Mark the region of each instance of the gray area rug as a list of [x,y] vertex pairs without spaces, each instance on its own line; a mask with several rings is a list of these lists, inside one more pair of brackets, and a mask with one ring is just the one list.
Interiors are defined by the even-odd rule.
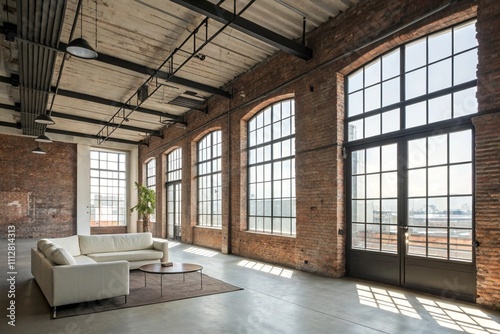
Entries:
[[144,273],[138,270],[134,270],[130,272],[130,292],[126,304],[123,296],[101,300],[61,306],[57,306],[57,315],[56,319],[94,313],[158,303],[216,294],[241,290],[240,288],[203,274],[202,290],[201,288],[200,273],[197,272],[185,274],[184,279],[182,274],[168,275],[163,275],[163,296],[161,296],[160,281],[160,274],[146,274],[146,278],[147,286],[144,286]]

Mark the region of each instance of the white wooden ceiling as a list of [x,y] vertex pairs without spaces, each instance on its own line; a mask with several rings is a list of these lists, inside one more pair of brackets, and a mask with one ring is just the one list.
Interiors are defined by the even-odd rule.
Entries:
[[[98,136],[113,129],[107,125],[109,122],[123,125],[105,139],[129,144],[138,143],[149,133],[153,133],[166,125],[159,120],[174,120],[183,123],[183,115],[192,108],[172,104],[173,99],[188,98],[183,100],[197,104],[201,110],[204,107],[203,102],[213,94],[230,94],[230,81],[263,61],[280,49],[260,39],[239,30],[234,25],[229,25],[180,69],[179,66],[193,54],[194,38],[187,38],[206,17],[206,16],[175,2],[219,4],[221,1],[184,1],[184,0],[81,0],[82,22],[79,15],[74,29],[73,39],[82,36],[95,48],[99,55],[96,60],[82,60],[61,51],[70,42],[70,35],[75,22],[78,0],[4,0],[1,17],[5,38],[11,25],[29,24],[24,22],[36,17],[37,10],[44,15],[41,3],[61,3],[64,10],[60,18],[63,19],[56,58],[51,70],[52,93],[48,94],[46,110],[51,114],[56,124],[35,128],[30,132],[25,129],[34,117],[23,118],[19,114],[33,112],[35,116],[44,110],[25,110],[27,97],[13,84],[12,78],[34,67],[21,68],[19,58],[30,53],[27,62],[35,65],[42,53],[36,53],[25,45],[18,33],[10,32],[10,36],[14,36],[14,41],[0,40],[0,133],[15,133],[34,136],[44,132],[50,137],[52,132],[69,136],[93,138],[97,143],[102,141]],[[306,31],[310,31],[362,0],[255,0],[240,16],[291,41],[300,41],[303,33],[303,18],[306,19]],[[140,105],[140,108],[130,113],[130,109],[120,107],[131,98],[131,104],[136,106],[137,96],[135,94],[155,69],[163,73],[147,83],[149,95],[157,88],[156,92]],[[203,25],[196,35],[196,48],[222,28],[224,24],[210,17],[207,28]],[[221,9],[240,12],[251,0],[227,0],[220,4]],[[172,68],[178,80],[165,80],[165,77]],[[172,64],[170,62],[161,68],[160,65],[175,52]],[[61,66],[64,56],[66,59],[60,75]],[[35,17],[24,12],[35,11]],[[186,40],[182,50],[175,51]],[[57,94],[53,100],[53,92],[57,89]],[[130,114],[126,122],[123,116]]]

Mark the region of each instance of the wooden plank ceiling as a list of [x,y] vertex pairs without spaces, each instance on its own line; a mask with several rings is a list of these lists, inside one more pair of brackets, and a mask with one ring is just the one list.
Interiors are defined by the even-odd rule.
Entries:
[[[58,133],[70,137],[91,138],[95,143],[114,142],[138,145],[148,136],[158,133],[163,127],[184,122],[183,114],[194,108],[206,113],[205,99],[215,94],[230,98],[232,80],[281,49],[302,58],[314,57],[313,51],[297,42],[303,35],[303,18],[306,18],[306,31],[310,31],[361,0],[242,0],[213,1],[167,0],[16,0],[4,0],[0,44],[0,132],[34,137],[44,134]],[[70,40],[82,36],[97,50],[98,56],[96,60],[83,60],[63,52]],[[50,114],[56,124],[44,125],[33,122],[40,113]],[[148,99],[139,103],[137,93],[144,84],[148,87]],[[234,18],[231,14],[247,7],[240,17]],[[212,39],[200,50],[207,39]],[[201,23],[201,28],[193,35]]]

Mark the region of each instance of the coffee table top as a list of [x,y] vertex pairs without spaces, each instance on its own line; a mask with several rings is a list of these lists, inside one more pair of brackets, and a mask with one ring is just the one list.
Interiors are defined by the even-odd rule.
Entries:
[[195,264],[187,263],[173,262],[173,265],[168,267],[163,266],[159,263],[149,264],[142,266],[138,269],[144,272],[156,274],[171,274],[188,273],[193,272],[200,271],[204,268],[202,266]]

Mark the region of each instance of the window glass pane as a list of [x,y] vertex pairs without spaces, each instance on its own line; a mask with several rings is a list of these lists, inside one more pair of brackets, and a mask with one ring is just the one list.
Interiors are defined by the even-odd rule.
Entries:
[[432,35],[428,37],[429,57],[428,62],[432,63],[438,60],[451,56],[452,52],[452,39],[451,30],[446,30]]
[[454,196],[450,198],[450,227],[468,228],[472,228],[472,196]]
[[349,122],[348,127],[348,140],[351,141],[364,138],[363,129],[363,120],[361,119],[362,120],[352,121],[354,122]]
[[470,163],[466,164],[454,165],[450,166],[450,195],[465,195],[472,194],[472,167]]
[[380,108],[381,104],[381,97],[380,84],[377,84],[377,85],[370,87],[365,90],[365,112]]
[[421,102],[416,104],[410,105],[406,107],[406,128],[409,128],[424,125],[426,124],[426,102]]
[[400,109],[396,109],[386,112],[382,113],[382,132],[383,134],[399,130],[400,128]]
[[408,170],[408,195],[411,197],[426,196],[426,186],[427,182],[426,171],[425,169],[419,169],[415,170]]
[[454,57],[454,86],[466,82],[477,79],[476,71],[478,70],[476,68],[478,61],[477,49],[473,49],[473,50],[460,54]]
[[397,163],[398,159],[397,152],[397,145],[395,144],[391,144],[393,145],[388,145],[382,146],[382,171],[389,171],[396,170],[397,168]]
[[395,103],[400,102],[400,81],[399,77],[390,80],[383,83],[383,87],[382,106],[387,106]]
[[351,217],[353,222],[364,222],[365,220],[365,201],[363,200],[353,200],[352,203],[352,217]]
[[352,224],[352,229],[351,227],[352,233],[352,248],[363,249],[365,248],[365,224]]
[[425,198],[417,198],[413,199],[408,199],[408,226],[426,226],[427,210],[427,203]]
[[441,135],[437,136],[429,137],[428,142],[428,165],[430,166],[435,165],[446,164],[448,159],[447,135]]
[[450,134],[450,163],[454,163],[461,162],[471,161],[472,157],[472,153],[471,132],[470,130],[466,131],[456,132]]
[[366,173],[365,172],[365,151],[363,150],[358,150],[360,151],[356,151],[352,152],[352,173],[353,175]]
[[382,173],[382,198],[392,198],[397,197],[397,173],[395,172],[389,172],[387,173]]
[[451,59],[447,59],[431,65],[430,65],[428,69],[429,77],[429,83],[428,92],[430,93],[451,87],[452,84],[451,79],[452,62]]
[[366,248],[369,249],[376,250],[380,250],[380,225],[376,224],[367,224],[366,227],[367,228],[366,233]]
[[380,127],[381,129],[380,120],[380,115],[373,115],[375,116],[367,117],[365,120],[365,138],[371,137],[373,136],[380,135]]
[[406,86],[406,90],[405,95],[407,100],[416,97],[426,94],[427,89],[426,86],[427,79],[426,72],[426,67],[421,69],[417,70],[407,74],[405,82]]
[[422,167],[427,165],[427,142],[424,137],[423,139],[412,140],[408,142],[408,168]]
[[360,199],[365,198],[365,178],[364,174],[359,176],[353,176],[351,180],[352,180],[352,195],[351,193],[352,198],[358,198]]
[[449,119],[451,119],[451,94],[432,99],[430,99],[428,103],[429,113],[429,123],[431,123]]
[[441,167],[434,167],[428,169],[428,195],[430,196],[447,195],[448,191],[447,187],[448,185],[448,177],[447,166]]
[[454,52],[456,53],[461,52],[474,47],[478,45],[476,37],[475,21],[465,23],[464,25],[459,26],[454,29]]
[[366,177],[366,184],[367,182],[366,189],[366,197],[369,198],[380,198],[380,174],[376,173],[378,174],[368,175]]
[[379,59],[365,66],[365,87],[367,87],[379,82],[380,82],[381,68],[381,63]]
[[400,53],[399,48],[394,51],[382,57],[382,80],[386,80],[393,77],[398,76],[400,73]]
[[463,116],[471,114],[477,112],[478,108],[476,97],[476,92],[477,88],[475,86],[471,88],[457,92],[453,94],[453,102],[454,118]]
[[367,200],[366,203],[366,222],[371,223],[379,223],[380,221],[380,200],[376,199],[378,200]]
[[366,150],[366,173],[380,172],[380,149],[379,147],[375,147]]
[[434,197],[428,199],[428,226],[433,227],[447,227],[448,223],[448,208],[447,197]]
[[381,223],[386,224],[397,225],[398,223],[397,212],[397,200],[395,199],[385,199],[380,202],[382,202]]
[[427,57],[426,55],[427,51],[426,42],[426,38],[421,39],[416,41],[412,43],[407,44],[405,47],[405,71],[407,72],[425,65]]
[[364,73],[362,68],[348,76],[348,91],[349,93],[360,89],[363,88],[363,77]]

